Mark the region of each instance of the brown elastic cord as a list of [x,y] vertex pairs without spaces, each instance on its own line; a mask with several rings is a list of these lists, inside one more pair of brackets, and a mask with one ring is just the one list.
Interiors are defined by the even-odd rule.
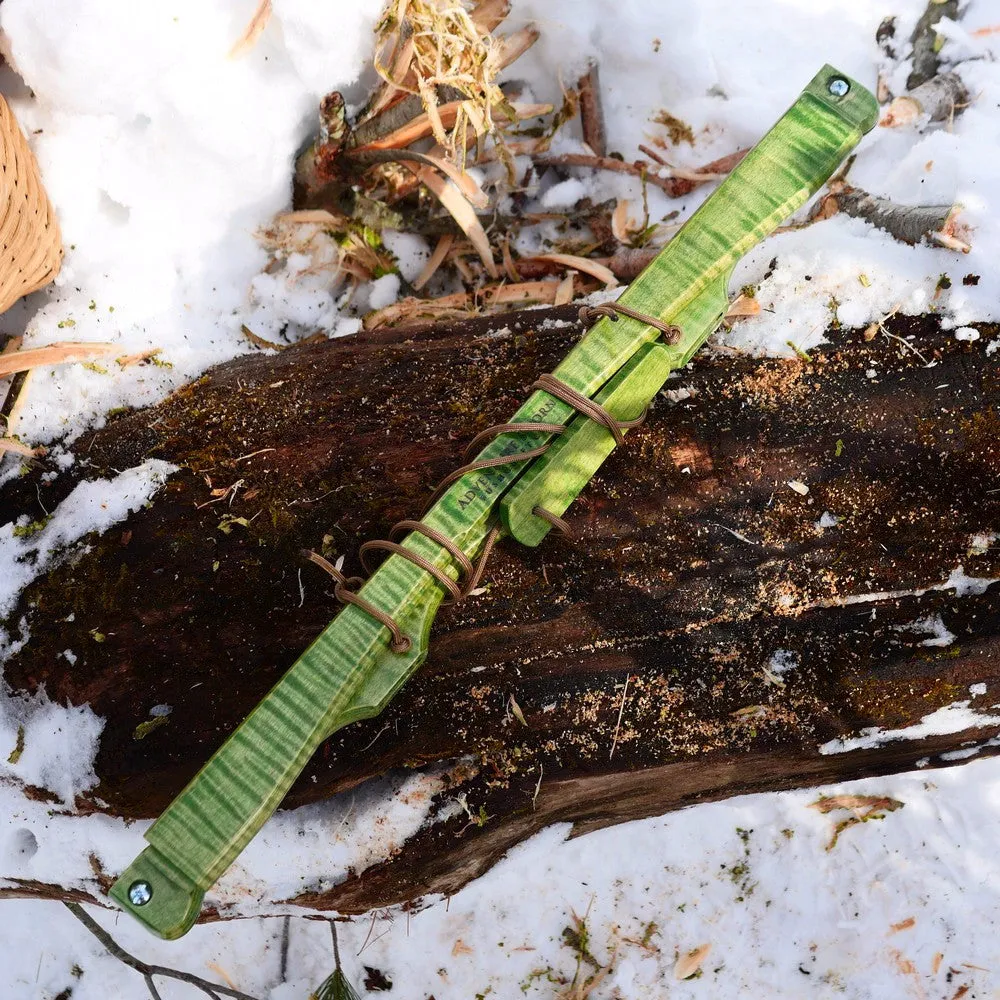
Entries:
[[[541,432],[555,434],[560,434],[564,432],[565,424],[526,422],[524,423],[509,423],[494,425],[476,435],[466,448],[465,453],[466,458],[475,453],[482,442],[504,433],[517,432]],[[520,456],[509,456],[508,460],[520,460]]]
[[548,522],[562,534],[568,536],[572,534],[569,524],[564,520],[550,511],[539,505],[535,505],[532,510],[532,514]]
[[585,416],[607,428],[613,435],[617,445],[625,443],[623,431],[640,425],[646,418],[646,410],[637,418],[629,421],[620,421],[594,400],[578,392],[556,378],[550,373],[545,373],[531,387],[541,389],[565,402]]
[[451,596],[451,602],[457,601],[462,595],[460,588],[445,572],[434,564],[417,553],[395,542],[386,540],[374,540],[364,543],[359,550],[359,555],[367,572],[372,572],[365,562],[365,557],[368,552],[375,550],[383,550],[401,556],[429,574],[441,584]]
[[[450,595],[449,603],[453,603],[465,596],[469,587],[461,588],[438,566],[416,553],[392,540],[375,540],[363,544],[359,550],[359,555],[366,570],[372,572],[366,561],[366,554],[373,550],[383,550],[399,555],[430,574],[440,583]],[[475,574],[475,567],[465,554],[451,539],[432,528],[420,522],[409,520],[404,520],[395,525],[390,533],[390,539],[400,534],[412,531],[421,533],[444,548],[458,563],[461,570],[471,579]]]
[[473,576],[474,570],[472,562],[460,547],[444,534],[419,521],[411,520],[404,520],[397,523],[390,532],[390,538],[394,538],[398,535],[411,531],[418,532],[443,547],[459,564],[462,570],[469,576]]
[[[477,588],[500,531],[495,525],[487,536],[479,560],[474,564],[456,543],[438,531],[418,521],[404,520],[395,525],[390,534],[390,540],[375,540],[364,543],[358,551],[364,565],[366,554],[374,550],[384,550],[408,560],[441,584],[453,603],[466,597]],[[607,428],[619,446],[624,443],[623,431],[638,426],[646,418],[646,411],[634,420],[620,421],[597,402],[571,388],[547,372],[531,385],[559,399],[583,415]],[[342,602],[353,604],[387,628],[392,634],[391,648],[398,653],[406,652],[413,644],[389,615],[351,590],[350,586],[364,583],[359,577],[348,578],[317,553],[304,548],[303,555],[329,573],[336,582],[334,596]],[[422,556],[391,539],[404,532],[418,532],[443,547],[459,566],[459,576],[466,575],[466,583],[461,587],[439,567]],[[430,507],[446,488],[467,474],[532,459],[545,453],[553,442],[549,441],[533,449],[465,464],[448,475],[439,483],[430,501]],[[567,430],[564,424],[533,422],[497,424],[477,434],[467,447],[466,455],[472,453],[484,441],[506,433],[543,433],[558,435]],[[606,316],[616,322],[619,313],[649,324],[676,341],[680,330],[611,302],[605,306],[581,309],[580,316],[587,323],[594,316]],[[569,526],[563,519],[537,505],[532,513],[547,521],[565,535],[570,533]]]
[[322,556],[312,550],[302,549],[302,555],[323,569],[336,581],[334,591],[335,598],[343,603],[352,604],[379,622],[391,632],[392,636],[390,647],[395,653],[406,653],[411,647],[412,643],[390,616],[349,589],[350,585],[359,585],[365,581],[355,577],[348,578]]
[[593,323],[603,316],[616,323],[621,315],[628,317],[644,323],[660,331],[663,335],[663,340],[670,345],[676,344],[682,336],[682,330],[677,326],[665,323],[657,318],[638,312],[616,302],[609,302],[597,306],[589,307],[585,306],[580,308],[578,316],[583,323]]

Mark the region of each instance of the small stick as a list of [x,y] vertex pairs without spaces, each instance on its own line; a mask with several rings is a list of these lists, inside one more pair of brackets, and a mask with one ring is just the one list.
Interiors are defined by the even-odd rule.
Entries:
[[831,186],[831,192],[822,199],[813,221],[828,218],[839,212],[864,220],[888,233],[896,239],[912,245],[926,238],[954,250],[969,253],[970,245],[955,236],[954,230],[960,207],[952,205],[907,206],[871,195],[859,188],[836,183]]
[[26,350],[13,351],[8,354],[0,355],[0,377],[42,366],[63,364],[106,356],[116,350],[116,345],[105,343],[81,342],[64,342]]
[[922,121],[934,122],[945,121],[969,104],[969,95],[960,77],[955,72],[947,72],[934,77],[907,93],[898,97],[891,102],[879,124],[883,127],[898,127]]
[[607,153],[606,131],[600,92],[598,67],[596,63],[591,63],[588,72],[581,77],[577,85],[580,117],[583,139],[595,155],[603,158]]
[[609,756],[609,760],[613,758],[618,738],[624,710],[629,683],[631,679],[631,675],[627,675],[624,687],[612,743]]
[[937,41],[938,35],[934,29],[942,18],[948,18],[954,21],[958,21],[959,11],[959,0],[930,0],[911,35],[913,68],[906,82],[907,91],[911,91],[936,75],[939,71],[940,61]]
[[532,159],[538,166],[576,166],[617,172],[645,178],[647,182],[661,189],[670,197],[680,197],[689,193],[699,184],[727,175],[742,159],[749,150],[739,150],[707,165],[700,171],[681,171],[682,176],[676,173],[677,168],[669,167],[675,176],[660,177],[657,172],[651,170],[650,165],[642,161],[628,162],[609,157],[593,156],[582,154],[569,154],[537,156]]
[[111,955],[143,976],[151,996],[154,1000],[158,1000],[159,996],[154,983],[154,977],[171,978],[194,986],[209,996],[223,995],[240,1000],[256,1000],[256,998],[239,990],[206,980],[196,975],[167,967],[149,964],[138,959],[123,949],[78,903],[68,902],[63,903],[70,911],[104,947]]

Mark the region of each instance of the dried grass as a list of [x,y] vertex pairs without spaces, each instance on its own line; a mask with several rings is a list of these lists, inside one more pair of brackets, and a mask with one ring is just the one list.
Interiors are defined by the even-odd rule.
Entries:
[[[525,49],[523,44],[512,53],[479,22],[470,16],[471,6],[463,0],[392,0],[376,28],[377,43],[374,65],[389,87],[373,105],[372,113],[377,113],[401,92],[419,95],[435,139],[447,152],[451,161],[464,170],[466,152],[465,131],[471,126],[477,138],[492,137],[503,157],[503,139],[495,115],[502,114],[512,121],[515,116],[495,79],[507,58],[508,63]],[[438,88],[450,88],[464,95],[454,112],[454,121],[449,130],[440,114]]]

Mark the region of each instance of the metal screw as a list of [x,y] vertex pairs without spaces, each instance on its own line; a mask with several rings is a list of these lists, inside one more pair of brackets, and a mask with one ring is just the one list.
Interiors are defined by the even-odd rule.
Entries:
[[850,85],[848,81],[842,78],[836,77],[831,79],[828,85],[828,90],[833,96],[842,97],[846,95],[850,89]]
[[131,903],[136,906],[144,906],[152,899],[152,888],[148,882],[144,881],[136,881],[130,887],[128,891],[128,896]]

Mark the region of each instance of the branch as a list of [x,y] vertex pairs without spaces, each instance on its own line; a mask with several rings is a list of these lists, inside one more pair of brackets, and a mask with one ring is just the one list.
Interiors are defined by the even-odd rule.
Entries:
[[911,37],[913,68],[906,82],[907,91],[911,91],[932,78],[938,73],[940,64],[935,27],[942,18],[958,19],[959,0],[929,0],[927,7],[918,22]]
[[600,92],[598,68],[596,63],[592,63],[587,73],[582,76],[577,85],[579,101],[579,110],[583,140],[597,156],[605,156],[607,152],[606,132]]
[[936,122],[945,120],[967,105],[969,98],[968,92],[959,76],[951,71],[934,77],[907,93],[893,100],[879,124],[883,127],[897,127],[920,121]]
[[888,233],[902,242],[915,245],[925,238],[954,250],[968,253],[969,245],[955,236],[958,207],[952,204],[920,206],[901,205],[884,198],[871,195],[861,189],[837,183],[822,201],[814,220],[826,219],[839,212],[864,220]]
[[662,177],[656,172],[661,166],[648,164],[640,160],[631,163],[611,157],[570,154],[534,157],[533,162],[540,166],[586,167],[622,173],[645,178],[647,182],[661,189],[670,197],[680,197],[689,193],[699,184],[714,180],[734,169],[746,154],[747,150],[739,150],[704,166],[700,171],[679,170],[669,166],[672,176]]
[[155,1000],[161,1000],[153,978],[157,976],[174,979],[194,986],[206,994],[217,998],[222,995],[241,1000],[257,1000],[257,998],[232,988],[203,979],[193,974],[170,968],[145,963],[124,950],[78,903],[66,901],[65,905],[73,914],[101,943],[111,955],[143,976],[151,997]]

